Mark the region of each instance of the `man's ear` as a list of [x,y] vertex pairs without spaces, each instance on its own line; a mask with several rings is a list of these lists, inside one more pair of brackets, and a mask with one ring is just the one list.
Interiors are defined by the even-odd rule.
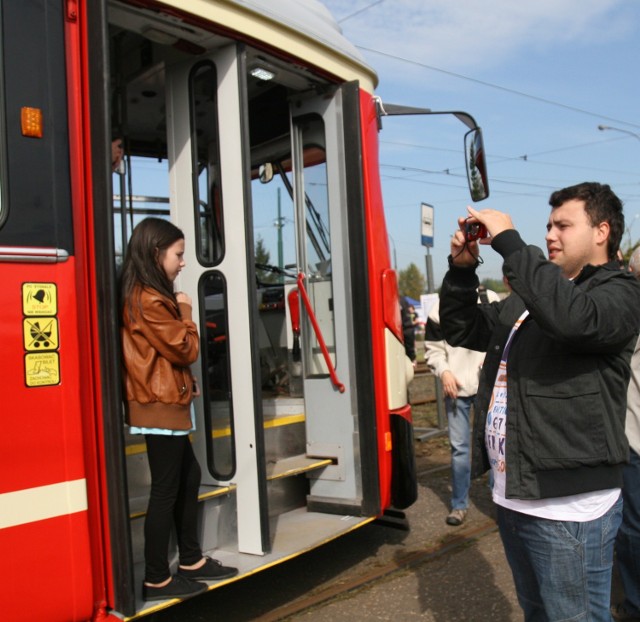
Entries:
[[596,244],[603,245],[607,243],[610,233],[610,225],[607,221],[603,221],[596,226],[597,231],[596,232]]

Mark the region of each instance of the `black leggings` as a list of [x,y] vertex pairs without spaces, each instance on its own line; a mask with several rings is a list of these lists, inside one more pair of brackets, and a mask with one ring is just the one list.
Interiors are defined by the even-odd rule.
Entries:
[[171,577],[168,560],[168,553],[171,530],[175,524],[179,555],[179,563],[186,566],[195,564],[203,558],[197,531],[198,492],[201,478],[201,471],[192,449],[188,435],[171,436],[159,435],[145,435],[147,452],[151,475],[151,490],[144,528],[145,540],[145,581],[152,583],[160,583]]

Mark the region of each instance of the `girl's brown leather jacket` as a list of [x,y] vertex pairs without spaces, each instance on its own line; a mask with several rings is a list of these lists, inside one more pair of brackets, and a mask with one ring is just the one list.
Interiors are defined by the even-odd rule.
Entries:
[[192,399],[194,379],[188,366],[198,358],[199,340],[196,324],[192,320],[192,309],[189,304],[176,302],[153,289],[139,287],[135,289],[129,301],[124,304],[122,336],[127,407],[126,418],[128,424],[140,427],[186,430],[191,428],[190,406]]

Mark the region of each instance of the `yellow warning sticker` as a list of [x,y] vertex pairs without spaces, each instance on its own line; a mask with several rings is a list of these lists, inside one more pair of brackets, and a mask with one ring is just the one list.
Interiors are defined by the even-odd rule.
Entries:
[[59,356],[57,352],[42,352],[40,353],[27,353],[25,356],[25,382],[28,387],[35,387],[56,385],[60,383],[60,367]]
[[57,314],[57,287],[55,283],[23,283],[22,288],[22,298],[23,314],[26,316],[52,316]]
[[28,351],[44,351],[55,350],[59,347],[58,328],[58,322],[57,318],[47,317],[33,318],[24,318],[23,325],[24,348]]

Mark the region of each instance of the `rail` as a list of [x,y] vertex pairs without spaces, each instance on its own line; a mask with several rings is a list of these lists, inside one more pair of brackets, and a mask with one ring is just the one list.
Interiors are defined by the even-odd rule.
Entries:
[[305,309],[308,315],[329,372],[332,383],[338,389],[340,393],[344,393],[346,389],[344,384],[342,384],[338,378],[323,337],[322,333],[310,303],[304,284],[305,276],[303,272],[299,272],[297,279],[297,286],[302,298]]

